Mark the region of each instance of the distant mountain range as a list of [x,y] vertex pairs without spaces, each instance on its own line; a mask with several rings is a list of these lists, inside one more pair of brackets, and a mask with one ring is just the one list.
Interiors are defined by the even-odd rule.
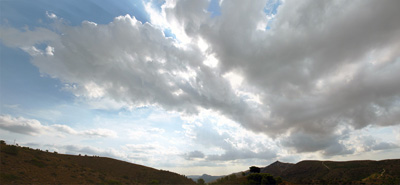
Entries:
[[206,182],[204,183],[208,183],[216,180],[217,179],[224,177],[225,176],[213,176],[206,174],[202,174],[204,175],[199,176],[201,175],[191,175],[187,177],[190,178],[194,180],[196,183],[198,179],[202,179]]
[[1,161],[0,168],[0,184],[138,184],[196,184],[194,181],[182,175],[163,170],[159,170],[152,168],[110,158],[94,156],[83,156],[59,154],[55,152],[49,152],[11,145],[6,145],[3,140],[0,145],[0,157]]

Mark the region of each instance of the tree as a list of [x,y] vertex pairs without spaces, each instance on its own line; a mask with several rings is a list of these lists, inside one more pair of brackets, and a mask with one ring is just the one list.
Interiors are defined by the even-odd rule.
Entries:
[[270,185],[268,184],[274,185],[272,184],[277,184],[277,182],[272,175],[271,175],[267,173],[254,173],[247,176],[248,183],[252,185]]
[[260,168],[255,166],[251,166],[250,169],[250,173],[260,173],[261,169]]
[[204,179],[201,178],[197,180],[197,184],[202,185],[206,184],[205,183]]

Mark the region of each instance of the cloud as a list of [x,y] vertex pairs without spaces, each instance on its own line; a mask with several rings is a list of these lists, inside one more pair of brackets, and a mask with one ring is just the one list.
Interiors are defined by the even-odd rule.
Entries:
[[371,136],[363,136],[359,138],[358,139],[364,152],[370,151],[385,150],[399,148],[400,146],[394,143],[390,142],[384,142],[376,141],[378,140]]
[[187,160],[201,159],[205,157],[204,153],[200,151],[196,150],[194,151],[193,151],[183,154],[183,157]]
[[53,129],[61,133],[65,133],[67,134],[80,136],[89,137],[117,137],[117,133],[115,131],[107,129],[101,128],[92,129],[86,130],[78,131],[72,128],[67,125],[54,124],[54,125],[49,126],[49,128]]
[[[262,140],[265,138],[259,138],[255,135],[250,135],[253,133],[244,133],[249,135],[245,135],[239,132],[238,128],[230,127],[229,125],[229,129],[220,129],[214,128],[209,124],[205,124],[203,125],[196,125],[191,127],[187,127],[187,131],[189,136],[193,137],[193,142],[201,145],[207,148],[214,148],[213,153],[206,155],[202,153],[204,156],[197,158],[204,158],[205,161],[230,161],[248,159],[260,159],[269,160],[277,157],[277,151],[267,143],[263,143]],[[186,159],[190,160],[190,155],[199,154],[196,150],[194,154],[190,152],[184,155]],[[222,151],[216,154],[215,155],[215,151]]]
[[[131,106],[154,105],[169,111],[177,111],[183,114],[198,114],[200,109],[212,110],[242,125],[245,129],[280,139],[285,147],[293,148],[298,152],[321,151],[325,156],[352,153],[340,142],[344,139],[336,133],[342,125],[359,130],[369,125],[386,126],[399,124],[400,72],[400,22],[399,1],[312,1],[305,1],[284,1],[279,7],[269,30],[259,30],[259,24],[268,21],[264,11],[267,1],[221,1],[221,16],[211,17],[206,10],[208,1],[171,1],[162,6],[161,12],[150,12],[153,23],[142,23],[129,15],[116,17],[110,24],[102,25],[87,21],[78,26],[58,25],[57,30],[42,28],[21,31],[10,27],[1,27],[1,40],[6,46],[21,48],[32,56],[32,62],[41,72],[72,86],[77,85],[79,93],[89,99],[103,98]],[[234,150],[228,142],[209,138],[230,138],[222,134],[203,137],[199,131],[196,136],[223,148],[227,152],[220,155],[232,159],[257,155],[249,151],[236,156],[229,152]],[[242,82],[234,85],[226,77],[227,73],[239,76]],[[178,40],[164,37],[164,28],[170,28]],[[217,64],[212,67],[204,64],[211,55]],[[201,39],[208,47],[201,49],[198,44]],[[41,50],[37,44],[45,44],[47,49]]]
[[58,133],[65,133],[67,134],[88,137],[117,137],[117,132],[107,129],[101,128],[78,131],[72,128],[67,125],[54,124],[49,126],[43,124],[39,121],[35,119],[29,119],[21,117],[16,118],[9,115],[0,115],[0,128],[11,132],[35,136],[40,134],[44,134],[50,132],[55,131]]
[[66,150],[66,153],[78,154],[87,155],[95,155],[108,157],[117,158],[126,158],[126,154],[124,154],[124,153],[111,148],[109,149],[102,149],[95,147],[90,146],[72,145],[65,145],[61,146],[56,146],[56,148],[60,148],[61,149]]
[[254,152],[250,150],[238,150],[232,149],[234,150],[229,150],[222,154],[212,154],[207,156],[207,160],[212,161],[227,161],[243,159],[262,159],[267,160],[277,157],[277,156],[274,151],[265,150],[263,151],[258,152]]
[[86,130],[79,133],[84,136],[95,137],[117,137],[117,133],[113,131],[108,129],[98,128],[99,129],[94,129]]
[[76,135],[74,134],[78,134],[78,132],[70,127],[66,125],[63,125],[56,124],[52,125],[53,128],[58,131],[61,132]]
[[348,154],[352,154],[355,152],[353,148],[348,148],[343,144],[340,141],[347,139],[347,134],[333,134],[328,136],[324,135],[313,135],[297,132],[299,133],[294,133],[289,136],[291,137],[283,138],[280,143],[285,147],[292,148],[295,152],[299,153],[308,152],[321,152],[322,155],[327,156],[343,155]]
[[0,128],[4,130],[21,134],[31,135],[35,136],[45,132],[45,131],[49,130],[47,126],[43,126],[38,120],[32,119],[27,119],[22,117],[18,117],[16,118],[9,115],[0,115]]

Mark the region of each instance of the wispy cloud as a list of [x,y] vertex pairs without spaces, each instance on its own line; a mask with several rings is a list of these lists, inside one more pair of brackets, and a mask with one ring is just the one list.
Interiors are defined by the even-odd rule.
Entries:
[[35,119],[29,119],[21,117],[16,118],[9,115],[0,115],[0,129],[6,130],[12,132],[29,135],[34,135],[45,134],[54,131],[58,132],[62,134],[68,134],[81,136],[88,137],[117,137],[116,132],[108,129],[101,128],[78,131],[74,129],[67,125],[53,124],[55,125],[44,125],[39,121]]

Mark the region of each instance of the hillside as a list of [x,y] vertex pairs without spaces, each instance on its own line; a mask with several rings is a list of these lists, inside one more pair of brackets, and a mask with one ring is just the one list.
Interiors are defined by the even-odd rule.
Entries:
[[283,163],[279,161],[277,161],[273,163],[266,167],[261,169],[261,173],[268,173],[274,176],[281,176],[283,172],[293,166],[295,164],[289,163]]
[[310,184],[311,183],[332,183],[336,184],[351,183],[382,184],[380,183],[396,184],[400,183],[400,159],[391,159],[393,160],[371,161],[348,161],[344,162],[326,161],[304,161],[294,164],[276,162],[260,170],[264,173],[269,173],[275,176],[280,176],[283,180],[294,183]]
[[[252,173],[248,170],[241,172],[232,174],[216,180],[209,184],[216,185],[241,184],[265,184],[263,181],[270,179],[269,184],[400,184],[400,159],[390,159],[392,160],[373,161],[369,160],[359,161],[346,161],[342,162],[328,161],[317,161],[315,160],[301,161],[295,164],[289,163],[284,163],[277,161],[263,168],[260,168],[260,173]],[[254,180],[258,180],[260,182],[255,182]]]
[[82,156],[60,154],[31,149],[26,147],[20,147],[12,145],[6,145],[3,141],[0,146],[1,151],[0,154],[1,163],[0,178],[0,184],[90,184],[196,184],[191,180],[184,176],[172,172],[155,169],[114,159],[104,157]]

